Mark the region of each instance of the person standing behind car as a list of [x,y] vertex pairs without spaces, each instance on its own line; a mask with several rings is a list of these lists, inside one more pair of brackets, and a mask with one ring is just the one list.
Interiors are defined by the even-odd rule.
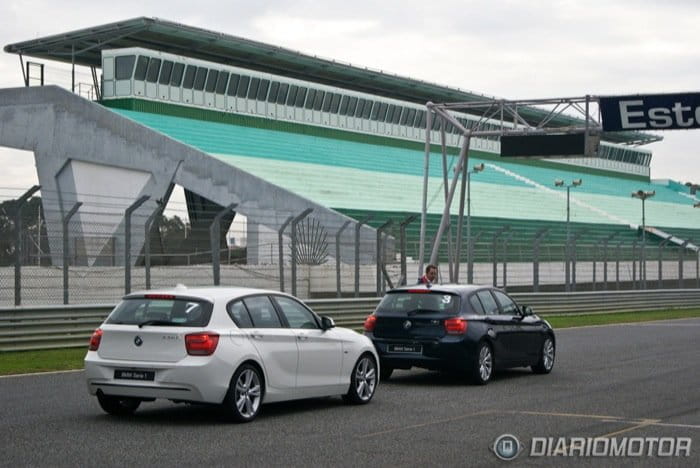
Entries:
[[433,264],[428,264],[425,269],[425,274],[419,278],[418,283],[421,284],[431,284],[437,280],[438,272],[437,266]]

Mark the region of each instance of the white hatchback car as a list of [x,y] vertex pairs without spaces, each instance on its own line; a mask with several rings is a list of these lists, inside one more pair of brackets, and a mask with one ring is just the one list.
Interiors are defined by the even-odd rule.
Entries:
[[142,402],[162,398],[180,402],[220,404],[225,415],[236,421],[245,422],[253,420],[264,403],[341,394],[348,403],[363,404],[371,400],[378,384],[379,360],[372,342],[366,337],[350,329],[336,328],[332,319],[319,316],[294,297],[275,291],[230,287],[189,289],[179,285],[173,289],[135,293],[125,296],[92,336],[85,362],[88,392],[97,396],[100,405],[107,413],[121,415],[133,413]]

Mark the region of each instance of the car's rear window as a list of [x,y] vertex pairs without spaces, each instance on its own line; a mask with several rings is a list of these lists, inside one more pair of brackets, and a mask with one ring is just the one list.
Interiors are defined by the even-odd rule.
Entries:
[[379,315],[384,314],[438,313],[449,315],[456,315],[459,310],[459,305],[460,299],[458,295],[441,292],[418,293],[404,292],[390,293],[385,296],[378,306],[375,313]]
[[109,324],[157,325],[183,327],[202,327],[207,325],[211,317],[213,306],[210,302],[202,300],[179,298],[170,299],[134,298],[124,299],[111,313],[105,322]]

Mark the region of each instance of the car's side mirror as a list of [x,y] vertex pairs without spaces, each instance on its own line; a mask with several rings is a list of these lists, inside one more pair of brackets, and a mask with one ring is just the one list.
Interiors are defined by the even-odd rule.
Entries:
[[534,314],[532,307],[528,305],[525,305],[521,307],[522,315],[525,316],[530,316]]
[[335,323],[333,319],[329,317],[325,316],[321,316],[321,326],[323,330],[327,330],[331,328],[335,327]]

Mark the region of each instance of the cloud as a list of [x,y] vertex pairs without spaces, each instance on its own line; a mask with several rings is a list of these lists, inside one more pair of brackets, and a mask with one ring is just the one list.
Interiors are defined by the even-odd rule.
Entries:
[[[69,0],[62,2],[9,0],[0,3],[0,45],[140,16],[151,16],[277,45],[309,54],[498,97],[514,99],[581,96],[587,94],[631,94],[698,90],[697,77],[700,73],[700,49],[697,45],[697,26],[700,22],[700,2],[689,0],[656,1],[652,0],[554,0],[547,2],[527,2],[519,0],[442,0],[438,2],[386,0],[382,2],[364,0],[346,1],[277,0],[262,2],[201,0],[197,2],[123,0],[116,3]],[[654,151],[652,176],[683,178],[692,173],[700,174],[700,163],[694,158],[700,131],[665,132],[666,140],[648,147]],[[22,86],[22,77],[17,56],[0,53],[0,87]],[[56,64],[47,65],[47,79],[64,74]]]

